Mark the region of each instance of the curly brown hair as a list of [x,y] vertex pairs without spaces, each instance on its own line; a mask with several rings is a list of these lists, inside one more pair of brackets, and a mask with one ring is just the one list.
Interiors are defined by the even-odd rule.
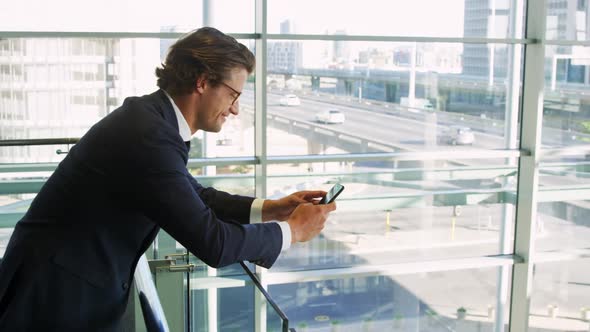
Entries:
[[155,69],[155,73],[158,78],[157,85],[172,95],[181,95],[190,93],[196,86],[197,79],[204,74],[208,80],[213,86],[217,86],[220,82],[229,78],[230,71],[235,68],[243,68],[250,74],[254,70],[255,62],[254,56],[250,50],[234,38],[223,33],[215,28],[204,27],[189,33],[178,40],[169,48],[165,62]]

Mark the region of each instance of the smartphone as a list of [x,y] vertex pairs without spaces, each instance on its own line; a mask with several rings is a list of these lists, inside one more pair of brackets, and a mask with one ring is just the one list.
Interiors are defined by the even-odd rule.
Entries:
[[338,183],[336,183],[320,201],[319,204],[328,204],[334,201],[339,194],[344,190],[344,186]]

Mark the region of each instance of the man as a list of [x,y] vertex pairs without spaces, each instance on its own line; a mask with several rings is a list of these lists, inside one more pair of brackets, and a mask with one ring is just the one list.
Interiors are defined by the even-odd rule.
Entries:
[[[218,132],[230,114],[237,115],[240,109],[238,100],[248,75],[253,69],[255,59],[249,50],[234,39],[212,28],[202,28],[180,39],[170,49],[165,64],[156,70],[160,90],[147,96],[127,98],[122,106],[94,125],[71,150],[37,195],[24,217],[17,223],[0,268],[0,331],[43,330],[117,330],[125,309],[136,264],[161,227],[209,266],[220,267],[246,259],[267,268],[273,264],[281,251],[292,243],[309,240],[320,232],[329,213],[336,206],[312,204],[326,192],[308,191],[295,193],[279,200],[257,200],[202,187],[186,170],[190,136],[199,130]],[[251,224],[254,219],[284,221]]]

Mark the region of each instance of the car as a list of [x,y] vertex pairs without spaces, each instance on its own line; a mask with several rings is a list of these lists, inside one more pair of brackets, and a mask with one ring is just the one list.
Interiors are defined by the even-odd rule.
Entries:
[[345,120],[345,116],[341,111],[337,110],[327,110],[316,114],[315,118],[317,122],[328,124],[340,124],[344,122]]
[[439,138],[439,142],[448,144],[453,145],[473,145],[475,141],[475,136],[471,128],[463,126],[451,126],[446,128],[443,132]]
[[287,106],[298,106],[301,104],[300,100],[296,95],[292,94],[288,94],[279,99],[280,105]]

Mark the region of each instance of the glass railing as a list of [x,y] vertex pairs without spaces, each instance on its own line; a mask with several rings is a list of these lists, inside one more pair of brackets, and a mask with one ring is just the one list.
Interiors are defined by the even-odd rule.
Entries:
[[289,320],[285,314],[278,305],[276,301],[272,298],[262,285],[260,281],[248,265],[241,261],[240,265],[248,275],[255,286],[259,292],[263,295],[266,302],[266,309],[267,315],[266,319],[267,331],[281,331],[285,332],[290,331],[294,331],[294,329],[289,327]]
[[296,328],[298,332],[307,331],[474,331],[479,330],[496,331],[507,323],[510,295],[506,290],[510,283],[511,274],[509,268],[504,275],[499,267],[411,273],[406,274],[399,266],[388,271],[383,271],[370,275],[354,275],[311,277],[306,280],[287,282],[276,280],[270,275],[268,288],[271,296],[279,300],[279,305],[291,319],[289,323]]
[[[161,259],[154,259],[150,261],[158,292],[170,331],[269,331],[282,332],[295,331],[289,327],[289,320],[277,303],[266,291],[256,274],[254,266],[244,262],[219,269],[215,269],[207,266],[194,256],[185,254],[183,249],[179,249],[177,254],[170,254]],[[160,234],[158,242],[162,243],[168,240],[166,235]]]
[[[407,275],[437,279],[443,274],[452,279],[451,270],[471,270],[474,288],[483,288],[476,281],[478,269],[488,269],[483,273],[498,290],[507,287],[508,271],[497,263],[488,263],[488,258],[512,253],[517,166],[503,161],[517,157],[519,152],[468,150],[453,163],[444,162],[457,154],[446,155],[411,153],[386,157],[373,155],[287,156],[271,156],[266,179],[268,197],[275,198],[293,191],[315,188],[327,189],[337,180],[348,188],[338,199],[338,210],[332,214],[322,234],[309,243],[295,245],[281,256],[271,270],[261,274],[254,274],[254,266],[237,264],[221,269],[207,267],[192,255],[170,256],[175,265],[155,271],[155,284],[171,331],[283,331],[295,328],[298,332],[320,329],[344,330],[354,326],[360,330],[375,330],[383,327],[412,326],[457,326],[479,317],[487,321],[487,327],[505,324],[506,304],[497,302],[505,296],[489,296],[483,301],[470,301],[460,296],[470,292],[457,290],[457,298],[450,306],[440,301],[445,295],[433,291],[433,296],[412,289],[405,298],[414,298],[419,308],[413,312],[389,310],[391,303],[405,302],[400,292],[389,302],[383,302],[380,294],[370,294],[372,286],[391,283],[399,278],[382,277],[384,266],[388,274],[408,267]],[[543,238],[538,242],[540,247],[565,233],[547,231],[552,223],[563,229],[562,214],[567,214],[574,207],[562,204],[563,200],[587,201],[590,196],[586,152],[583,148],[576,159],[567,158],[540,168],[539,195],[543,213],[554,210],[554,218],[536,225]],[[0,257],[16,222],[27,209],[32,199],[56,166],[48,164],[0,164]],[[258,161],[237,159],[232,161],[209,160],[207,166],[199,159],[191,159],[191,167],[201,184],[251,196],[255,180],[253,171],[205,174],[201,168],[252,165]],[[358,292],[360,286],[373,309],[348,316],[348,292]],[[185,252],[175,241],[160,233],[155,259],[167,260],[165,256]],[[503,258],[509,267],[517,257]],[[461,308],[467,309],[466,320],[461,318]],[[439,267],[435,269],[417,267],[410,264]],[[334,311],[323,315],[323,309]]]

